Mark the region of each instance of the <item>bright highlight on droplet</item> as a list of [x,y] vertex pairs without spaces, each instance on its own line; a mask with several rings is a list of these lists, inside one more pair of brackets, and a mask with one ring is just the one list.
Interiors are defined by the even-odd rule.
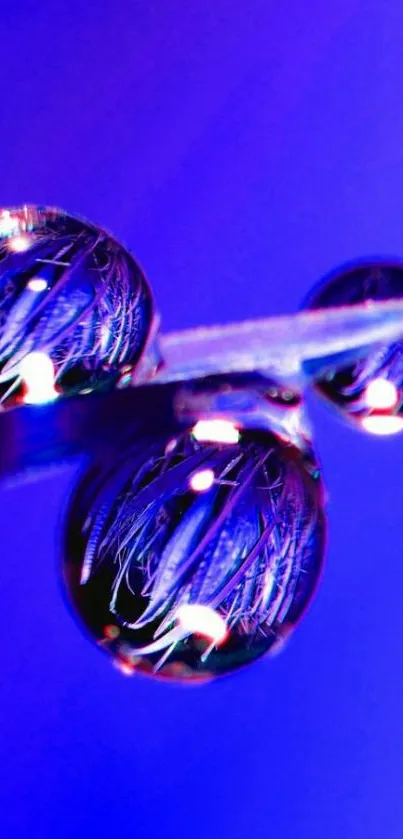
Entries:
[[114,662],[115,665],[123,675],[128,677],[133,676],[135,671],[135,667],[129,661],[123,660],[118,660]]
[[12,237],[8,242],[8,249],[12,251],[17,253],[26,251],[30,248],[32,243],[32,239],[30,236],[23,234]]
[[45,404],[52,401],[57,398],[58,393],[54,386],[54,371],[52,359],[45,352],[31,352],[21,361],[20,368],[20,374],[26,388],[24,400],[27,404]]
[[212,419],[210,420],[199,420],[194,427],[192,431],[193,436],[200,442],[212,442],[232,444],[237,443],[240,437],[240,432],[231,421],[222,419]]
[[190,488],[196,493],[208,491],[214,483],[215,477],[214,471],[211,469],[205,469],[197,472],[192,475],[189,481]]
[[29,290],[37,293],[45,291],[47,289],[48,285],[47,281],[43,278],[39,277],[35,277],[28,281],[27,287]]
[[398,399],[398,391],[395,385],[389,380],[381,378],[376,378],[369,383],[365,391],[365,399],[369,408],[374,409],[386,410],[396,406]]
[[216,644],[221,642],[227,637],[227,627],[225,622],[221,615],[211,607],[206,605],[192,604],[187,604],[180,607],[177,613],[177,620],[182,629],[186,632],[201,635],[205,637]]
[[403,418],[399,416],[384,416],[380,415],[376,416],[364,417],[361,422],[363,428],[370,433],[381,436],[386,436],[395,434],[403,430]]

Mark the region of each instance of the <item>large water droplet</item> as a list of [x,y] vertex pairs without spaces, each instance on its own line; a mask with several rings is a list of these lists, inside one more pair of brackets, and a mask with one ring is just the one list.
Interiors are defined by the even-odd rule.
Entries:
[[196,426],[141,439],[99,457],[80,482],[68,515],[64,575],[73,607],[90,635],[127,675],[136,671],[177,680],[206,680],[235,670],[281,645],[301,617],[317,584],[323,559],[325,535],[322,486],[317,465],[310,450],[303,452],[268,431],[248,429],[237,424],[239,434],[232,440],[198,438]]

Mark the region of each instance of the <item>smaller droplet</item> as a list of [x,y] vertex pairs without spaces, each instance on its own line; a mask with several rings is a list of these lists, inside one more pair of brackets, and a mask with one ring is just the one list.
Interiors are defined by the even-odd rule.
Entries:
[[[336,407],[344,418],[348,419],[358,428],[372,434],[382,436],[395,434],[403,430],[403,341],[397,341],[392,344],[377,344],[363,350],[358,359],[348,362],[346,353],[341,353],[339,358],[329,358],[329,368],[315,384],[317,391]],[[307,308],[316,309],[357,304],[367,301],[401,300],[403,296],[403,263],[387,260],[365,260],[343,267],[324,279],[313,291],[307,302]]]

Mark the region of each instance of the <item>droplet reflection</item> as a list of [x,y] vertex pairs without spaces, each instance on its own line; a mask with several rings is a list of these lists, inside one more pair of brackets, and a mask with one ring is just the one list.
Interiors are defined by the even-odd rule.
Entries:
[[[319,577],[324,551],[323,493],[318,470],[311,454],[303,453],[268,432],[239,429],[237,443],[198,441],[191,429],[175,435],[175,446],[169,445],[172,435],[145,442],[140,440],[130,448],[99,460],[83,479],[69,512],[64,572],[72,604],[91,635],[123,668],[129,667],[151,675],[181,680],[210,678],[235,670],[278,646],[298,622],[310,599]],[[210,476],[204,491],[195,491],[191,481],[198,475]],[[120,631],[106,634],[105,628],[111,626]]]

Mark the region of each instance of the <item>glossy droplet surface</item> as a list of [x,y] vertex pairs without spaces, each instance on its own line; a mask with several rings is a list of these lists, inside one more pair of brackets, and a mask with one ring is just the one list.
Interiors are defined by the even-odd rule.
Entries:
[[[350,363],[347,354],[331,359],[328,372],[316,382],[317,390],[338,408],[345,418],[354,422],[357,427],[374,434],[381,435],[395,434],[403,429],[403,340],[392,344],[376,344],[369,349],[364,348],[359,359]],[[306,307],[313,309],[360,303],[373,300],[401,299],[403,295],[403,264],[391,261],[371,261],[367,260],[343,267],[324,279],[316,286],[306,302]]]
[[175,680],[205,680],[233,671],[281,645],[303,613],[317,584],[323,559],[325,535],[322,485],[315,460],[268,432],[241,429],[224,443],[221,423],[216,439],[204,429],[198,440],[200,426],[168,436],[140,440],[97,461],[82,480],[68,514],[64,574],[71,603],[88,633],[113,659],[126,675],[139,672]]
[[21,361],[29,354],[35,352],[47,353],[53,363],[55,374],[55,385],[59,394],[65,395],[108,386],[118,382],[122,373],[135,368],[146,349],[153,329],[154,317],[153,301],[147,281],[132,256],[112,237],[100,228],[56,209],[37,207],[23,207],[0,211],[0,400],[2,407],[11,407],[23,399],[23,385],[20,374]]

